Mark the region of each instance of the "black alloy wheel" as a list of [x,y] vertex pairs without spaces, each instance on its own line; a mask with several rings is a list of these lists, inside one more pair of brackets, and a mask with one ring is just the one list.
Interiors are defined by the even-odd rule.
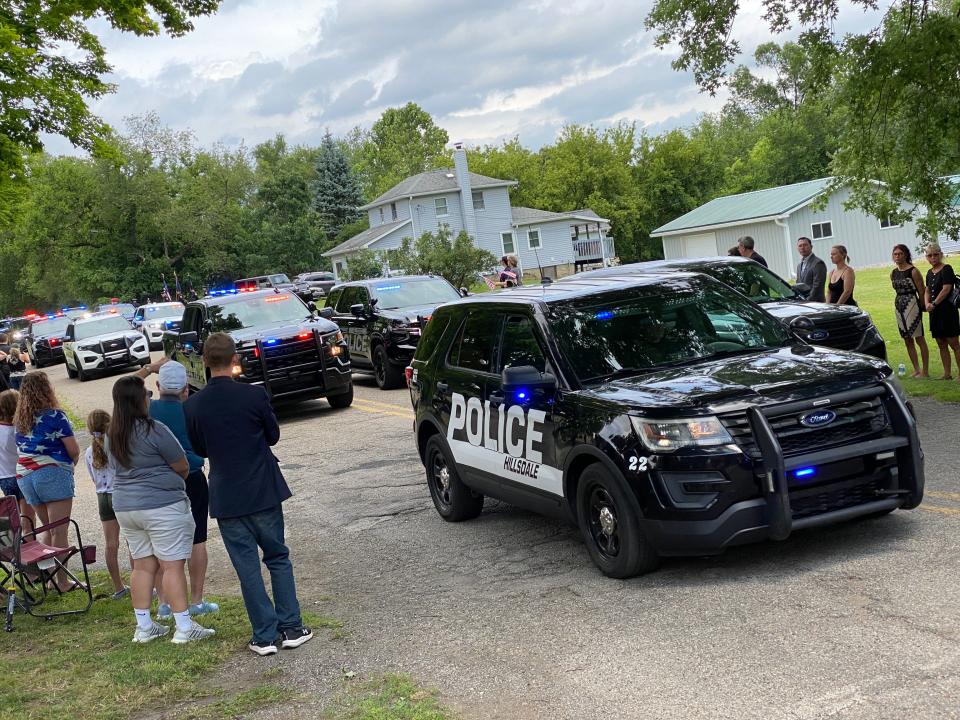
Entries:
[[657,554],[644,533],[641,524],[642,515],[637,501],[622,479],[616,476],[597,462],[589,467],[581,474],[577,489],[577,514],[580,528],[592,560],[603,573],[613,578],[626,578],[647,572],[655,568],[658,562]]
[[449,456],[445,445],[439,435],[435,435],[428,440],[425,452],[425,464],[428,488],[437,511],[444,520],[456,522],[475,518],[482,512],[484,497],[475,493],[460,480],[455,464]]
[[403,372],[391,364],[388,357],[384,345],[378,345],[375,349],[372,357],[375,378],[379,388],[383,390],[388,390],[398,388],[403,384]]

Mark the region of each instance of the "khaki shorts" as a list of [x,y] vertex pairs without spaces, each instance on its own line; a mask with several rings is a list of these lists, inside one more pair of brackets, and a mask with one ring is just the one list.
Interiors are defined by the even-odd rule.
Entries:
[[188,500],[182,500],[167,506],[147,510],[125,511],[116,511],[117,519],[129,546],[132,559],[141,559],[152,555],[164,561],[186,560],[191,556],[195,523]]

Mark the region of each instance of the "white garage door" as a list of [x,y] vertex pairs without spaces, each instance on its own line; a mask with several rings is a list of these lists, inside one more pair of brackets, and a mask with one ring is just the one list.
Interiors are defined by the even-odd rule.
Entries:
[[684,240],[684,256],[688,258],[696,258],[714,256],[718,255],[715,233],[706,233],[703,234],[687,236]]

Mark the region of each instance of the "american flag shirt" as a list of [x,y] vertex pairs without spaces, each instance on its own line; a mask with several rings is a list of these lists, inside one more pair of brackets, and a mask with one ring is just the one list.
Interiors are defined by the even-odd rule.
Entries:
[[73,463],[63,443],[63,438],[74,436],[73,430],[65,413],[58,409],[51,409],[36,416],[31,433],[27,435],[17,432],[16,439],[19,455],[17,467],[17,478],[49,465],[60,465],[72,469]]

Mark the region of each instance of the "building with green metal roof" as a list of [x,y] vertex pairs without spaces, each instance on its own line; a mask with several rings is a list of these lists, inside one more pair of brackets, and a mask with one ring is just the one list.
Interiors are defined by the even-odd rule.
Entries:
[[651,232],[651,237],[661,237],[665,258],[670,259],[726,255],[729,249],[736,246],[739,238],[748,234],[754,239],[756,251],[766,259],[771,269],[785,277],[794,276],[799,257],[796,250],[796,239],[804,235],[812,240],[815,254],[829,263],[830,246],[845,245],[855,267],[889,263],[893,245],[903,243],[913,248],[917,245],[916,226],[913,222],[893,226],[887,219],[879,220],[858,209],[845,209],[844,204],[849,198],[849,190],[843,186],[830,194],[823,209],[813,204],[828,191],[833,178],[827,177],[779,187],[715,198]]

